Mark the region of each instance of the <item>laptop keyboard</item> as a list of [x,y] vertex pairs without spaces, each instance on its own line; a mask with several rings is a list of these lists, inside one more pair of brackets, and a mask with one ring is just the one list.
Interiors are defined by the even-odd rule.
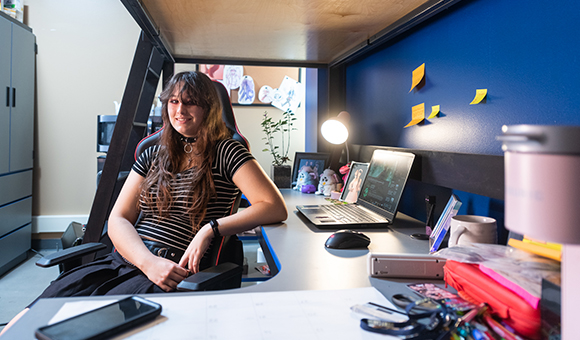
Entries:
[[341,205],[339,206],[332,204],[328,205],[321,205],[320,207],[333,218],[339,221],[346,222],[352,222],[356,223],[363,222],[379,222],[383,220],[362,211],[354,205]]

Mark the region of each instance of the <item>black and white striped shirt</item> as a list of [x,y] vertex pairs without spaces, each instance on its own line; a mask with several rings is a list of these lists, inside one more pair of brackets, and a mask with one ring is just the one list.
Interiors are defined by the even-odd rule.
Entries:
[[[190,183],[192,176],[192,169],[188,169],[180,173],[176,174],[170,182],[171,194],[175,201],[169,208],[168,214],[162,218],[153,207],[146,206],[141,198],[139,204],[142,215],[135,226],[140,236],[160,242],[185,251],[194,235],[190,216],[187,212],[187,195],[190,189]],[[216,143],[216,156],[212,168],[213,178],[217,196],[217,200],[212,200],[208,205],[205,217],[200,227],[206,224],[212,219],[217,219],[231,214],[231,209],[239,190],[232,180],[233,174],[244,164],[254,158],[241,143],[232,139],[228,139]],[[148,148],[141,154],[133,166],[133,170],[143,177],[150,171],[154,159],[160,149],[159,144]]]

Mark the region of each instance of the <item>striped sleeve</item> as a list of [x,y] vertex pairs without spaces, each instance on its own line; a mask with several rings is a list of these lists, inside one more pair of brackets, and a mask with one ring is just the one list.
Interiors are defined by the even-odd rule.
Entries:
[[217,148],[217,153],[216,160],[218,165],[218,169],[229,182],[233,183],[232,177],[242,165],[249,161],[254,159],[251,153],[238,141],[231,139],[219,141]]
[[154,158],[156,154],[160,147],[159,145],[155,145],[146,149],[137,159],[132,168],[135,172],[139,174],[140,176],[145,177],[150,169]]

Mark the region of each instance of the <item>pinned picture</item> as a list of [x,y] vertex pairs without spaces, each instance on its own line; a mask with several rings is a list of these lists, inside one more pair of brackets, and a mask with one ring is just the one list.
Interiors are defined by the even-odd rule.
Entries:
[[211,80],[223,80],[224,70],[224,65],[223,65],[222,65],[200,64],[199,67],[200,71],[205,74],[209,76]]
[[267,104],[270,104],[273,100],[273,96],[274,90],[270,87],[271,86],[265,85],[261,87],[258,95],[260,102]]
[[354,160],[351,164],[347,179],[343,188],[340,200],[349,203],[355,203],[358,199],[358,198],[362,185],[367,174],[369,163],[356,162]]
[[281,84],[278,89],[280,95],[275,97],[273,101],[272,100],[272,105],[283,111],[291,110],[289,111],[295,112],[299,105],[304,95],[304,85],[289,77],[285,76]]
[[255,87],[253,77],[246,75],[242,77],[238,94],[238,103],[244,105],[248,105],[253,103],[255,98]]
[[224,80],[223,84],[225,85],[227,89],[231,89],[231,90],[239,88],[241,84],[243,76],[243,66],[226,65],[224,68],[223,80]]

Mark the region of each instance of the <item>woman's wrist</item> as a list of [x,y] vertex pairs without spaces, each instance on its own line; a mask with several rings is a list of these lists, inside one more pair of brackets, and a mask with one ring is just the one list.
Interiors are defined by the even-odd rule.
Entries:
[[204,236],[210,239],[210,240],[214,238],[214,233],[210,224],[208,223],[207,223],[200,229],[199,233],[202,233],[203,235]]

